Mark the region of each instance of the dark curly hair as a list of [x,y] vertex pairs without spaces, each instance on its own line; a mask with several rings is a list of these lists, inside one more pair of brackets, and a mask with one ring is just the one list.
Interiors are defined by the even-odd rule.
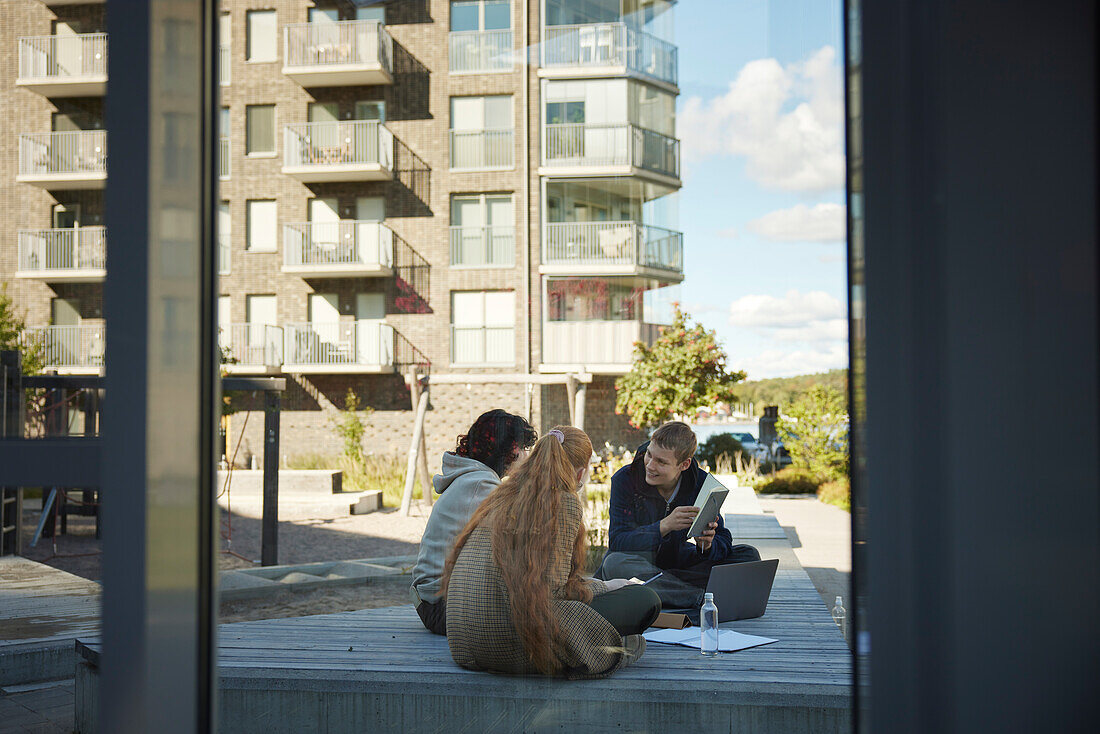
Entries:
[[523,418],[500,409],[494,409],[480,415],[465,435],[459,436],[455,452],[458,455],[474,459],[486,465],[502,478],[520,450],[529,448],[539,439],[536,430]]

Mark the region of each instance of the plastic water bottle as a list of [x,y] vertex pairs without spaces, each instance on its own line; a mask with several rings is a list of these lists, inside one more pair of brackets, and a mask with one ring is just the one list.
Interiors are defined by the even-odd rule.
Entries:
[[701,654],[710,657],[718,655],[718,610],[713,598],[713,593],[705,593],[704,602],[700,611],[701,643]]
[[832,618],[839,628],[844,638],[847,639],[846,618],[846,611],[843,605],[842,596],[837,596],[835,600],[835,605],[831,612]]

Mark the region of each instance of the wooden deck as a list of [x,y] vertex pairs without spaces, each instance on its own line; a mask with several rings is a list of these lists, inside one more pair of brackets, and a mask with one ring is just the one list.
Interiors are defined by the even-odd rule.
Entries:
[[[687,647],[650,644],[643,659],[606,680],[568,681],[467,672],[453,663],[445,640],[424,631],[412,607],[397,607],[309,617],[226,624],[219,630],[220,720],[223,732],[447,731],[452,732],[575,731],[846,732],[851,729],[851,656],[826,608],[772,516],[754,513],[726,516],[737,540],[756,544],[763,557],[781,560],[766,616],[724,625],[740,631],[777,638],[778,643],[707,659]],[[91,637],[77,645],[87,662],[78,668],[78,700],[95,701],[99,641]],[[92,732],[92,710],[77,711],[78,731]]]

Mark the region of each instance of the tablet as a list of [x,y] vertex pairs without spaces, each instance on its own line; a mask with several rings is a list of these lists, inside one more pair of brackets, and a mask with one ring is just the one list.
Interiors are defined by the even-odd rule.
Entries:
[[719,515],[725,499],[730,491],[709,473],[700,490],[694,506],[701,508],[699,512],[687,533],[687,537],[699,537],[704,533],[709,523],[715,521]]

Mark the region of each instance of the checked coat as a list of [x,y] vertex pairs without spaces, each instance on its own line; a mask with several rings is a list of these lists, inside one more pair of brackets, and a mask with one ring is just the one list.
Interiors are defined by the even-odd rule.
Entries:
[[[447,637],[454,660],[464,668],[514,674],[535,674],[539,672],[530,662],[513,624],[508,592],[499,569],[492,560],[491,527],[483,523],[471,533],[454,566],[447,591]],[[561,674],[569,678],[597,678],[609,675],[625,663],[623,639],[612,625],[592,607],[582,601],[563,598],[564,586],[571,568],[573,546],[582,527],[582,511],[579,497],[567,492],[561,504],[547,577],[551,592],[551,609],[557,619],[558,635],[552,642],[555,654],[562,665]],[[607,587],[602,581],[593,579],[589,581],[594,594],[606,593]]]

